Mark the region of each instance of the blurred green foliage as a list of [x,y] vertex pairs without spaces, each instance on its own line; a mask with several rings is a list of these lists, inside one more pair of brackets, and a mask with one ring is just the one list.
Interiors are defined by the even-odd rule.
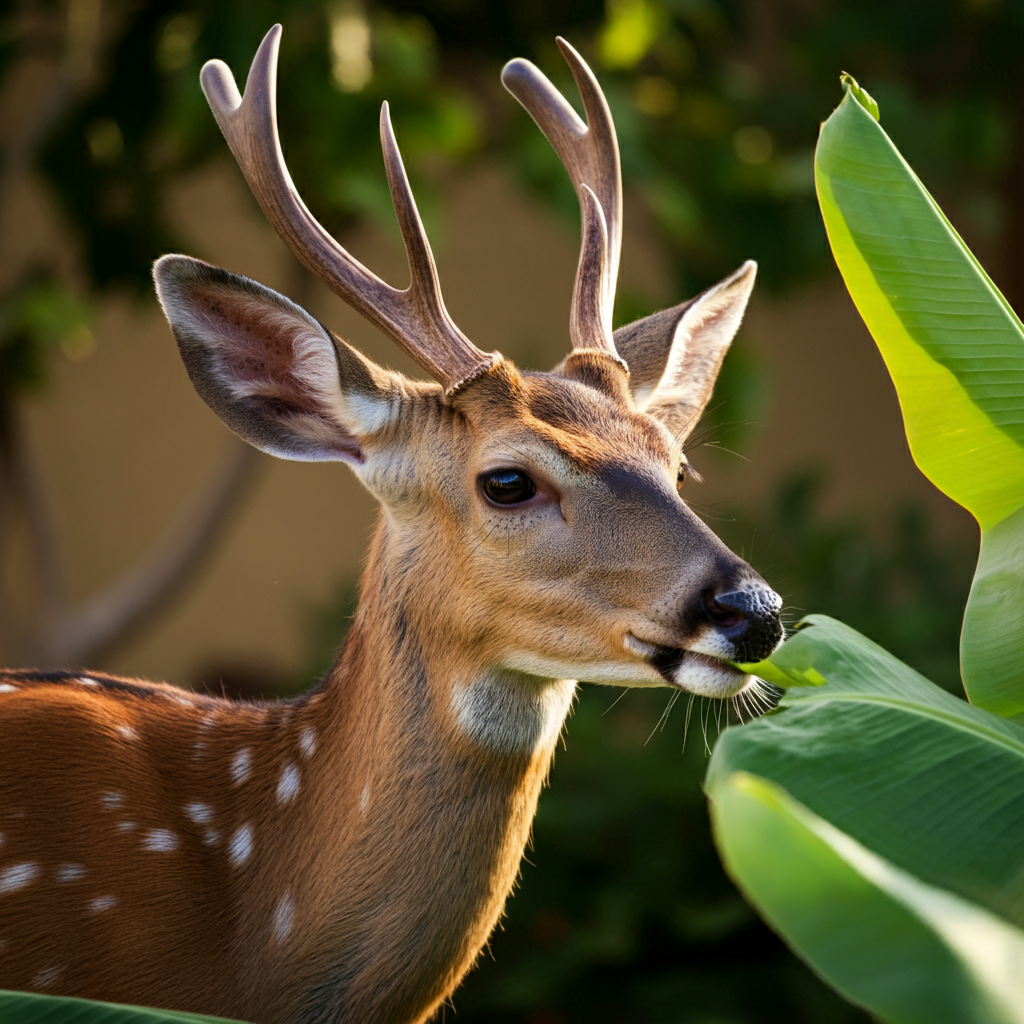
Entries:
[[63,288],[46,272],[27,274],[0,302],[0,378],[5,392],[12,393],[35,390],[43,385],[47,376],[46,359],[55,348],[69,358],[75,361],[91,354],[95,343],[88,306]]
[[[576,202],[569,182],[545,139],[498,85],[499,66],[513,55],[531,57],[575,101],[570,78],[552,40],[560,32],[582,51],[601,78],[617,123],[627,187],[647,204],[672,264],[679,296],[693,294],[750,257],[761,262],[761,283],[776,290],[832,271],[812,189],[811,158],[816,126],[833,108],[837,70],[852,68],[884,106],[910,160],[931,180],[969,242],[1007,250],[1000,282],[1014,299],[1023,272],[1014,247],[1024,225],[1024,176],[1019,171],[1024,102],[1015,56],[1024,42],[1024,4],[1019,0],[838,0],[812,5],[776,0],[565,0],[486,3],[463,0],[391,0],[387,2],[288,0],[152,0],[146,4],[106,3],[96,46],[97,75],[77,90],[28,159],[42,174],[80,245],[80,267],[88,292],[126,286],[148,294],[150,262],[168,249],[192,248],[167,219],[165,197],[172,182],[211,159],[225,159],[222,140],[196,83],[202,62],[217,55],[241,77],[268,25],[284,23],[278,100],[283,144],[299,189],[328,229],[343,234],[361,216],[394,225],[376,138],[380,101],[389,99],[399,139],[430,229],[436,232],[435,189],[454,162],[495,156],[576,225]],[[0,82],[11,82],[23,61],[74,53],[84,0],[36,1],[1,11]]]
[[[208,159],[225,159],[225,145],[197,84],[201,64],[215,56],[226,61],[242,83],[261,36],[278,19],[286,29],[280,57],[278,107],[283,148],[301,192],[329,229],[341,233],[366,214],[389,224],[394,220],[381,160],[377,124],[381,101],[390,99],[407,163],[453,159],[476,147],[479,118],[465,89],[447,86],[439,75],[436,38],[423,18],[380,10],[368,21],[357,7],[303,2],[193,4],[167,0],[126,9],[125,24],[109,56],[109,70],[98,92],[70,113],[44,149],[41,165],[84,246],[83,260],[96,288],[127,285],[149,294],[151,261],[164,252],[188,246],[166,219],[164,197],[170,184]],[[345,63],[343,41],[362,27],[368,32]]]
[[[553,40],[561,32],[579,48],[601,78],[617,123],[627,188],[649,208],[680,298],[693,294],[752,257],[760,262],[760,286],[777,290],[834,272],[812,192],[814,128],[834,106],[837,70],[852,68],[885,106],[888,123],[972,246],[1004,255],[995,276],[1013,302],[1024,289],[1024,100],[1015,57],[1024,41],[1022,0],[835,0],[814,6],[778,0],[566,0],[480,3],[473,0],[259,0],[153,0],[141,6],[117,0],[102,5],[93,79],[81,82],[25,160],[41,174],[79,245],[79,286],[52,268],[23,268],[0,284],[0,402],[43,383],[54,351],[85,357],[90,349],[81,330],[75,343],[54,345],[52,331],[19,318],[27,296],[45,278],[58,305],[79,307],[83,326],[98,295],[114,287],[150,296],[149,266],[169,249],[205,255],[168,221],[166,195],[173,183],[211,160],[226,160],[222,139],[197,84],[199,67],[212,56],[224,59],[241,79],[261,36],[275,20],[284,24],[278,100],[283,147],[300,192],[328,229],[343,238],[358,219],[371,217],[397,236],[376,136],[380,102],[387,99],[420,206],[435,244],[444,244],[437,199],[454,165],[478,158],[497,159],[577,231],[576,201],[568,178],[542,135],[497,84],[501,64],[514,55],[531,58],[576,102],[575,90]],[[0,85],[15,81],[20,66],[43,55],[60,66],[82,49],[84,0],[36,1],[0,11]],[[727,441],[741,450],[767,397],[763,372],[737,346],[724,365],[711,423],[739,425]],[[620,294],[616,323],[650,312],[650,295]]]

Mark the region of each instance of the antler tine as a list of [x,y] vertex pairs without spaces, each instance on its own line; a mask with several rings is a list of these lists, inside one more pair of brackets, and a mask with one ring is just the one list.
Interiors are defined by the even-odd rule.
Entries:
[[[510,60],[502,72],[502,83],[532,116],[555,150],[570,176],[578,195],[584,227],[583,247],[596,241],[598,233],[590,231],[588,244],[586,187],[597,200],[603,214],[604,257],[599,262],[581,251],[575,295],[588,289],[580,285],[579,274],[601,262],[602,321],[610,322],[607,343],[600,346],[614,353],[610,324],[621,249],[622,225],[622,192],[619,153],[613,122],[603,93],[588,66],[568,42],[559,37],[557,43],[571,70],[583,101],[587,122],[583,122],[561,94],[535,65],[523,59]],[[596,347],[591,330],[589,347]],[[581,347],[574,336],[574,347]]]
[[[419,300],[416,305],[424,320],[430,324],[434,332],[441,336],[451,332],[458,333],[459,339],[469,343],[450,319],[442,299],[438,275],[424,226],[418,212],[391,123],[388,103],[384,101],[380,116],[380,132],[382,149],[391,197],[405,247],[411,275],[409,294]],[[487,358],[473,346],[474,350],[482,358]]]
[[596,349],[608,352],[625,368],[625,364],[615,350],[612,331],[611,308],[607,301],[603,285],[608,255],[607,228],[601,204],[592,189],[583,183],[580,188],[582,238],[580,256],[574,287],[570,321],[570,334],[574,348]]
[[391,127],[386,104],[381,114],[381,136],[389,182],[410,265],[410,288],[401,291],[385,283],[351,256],[314,218],[294,188],[279,142],[276,111],[276,73],[281,27],[276,24],[266,35],[253,60],[246,83],[244,96],[240,96],[232,73],[221,60],[208,61],[201,71],[201,84],[220,127],[254,195],[272,225],[300,261],[334,291],[392,339],[451,393],[494,364],[496,356],[483,353],[457,328],[444,307],[434,261],[408,183]]

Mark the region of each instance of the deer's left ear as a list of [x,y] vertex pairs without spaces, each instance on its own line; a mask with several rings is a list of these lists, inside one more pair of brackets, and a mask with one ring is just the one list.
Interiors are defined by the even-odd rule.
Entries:
[[694,299],[620,328],[614,334],[615,348],[630,367],[630,385],[637,407],[661,420],[674,436],[683,440],[695,426],[710,398],[725,354],[740,325],[752,290],[757,268],[753,261],[747,261],[734,273]]

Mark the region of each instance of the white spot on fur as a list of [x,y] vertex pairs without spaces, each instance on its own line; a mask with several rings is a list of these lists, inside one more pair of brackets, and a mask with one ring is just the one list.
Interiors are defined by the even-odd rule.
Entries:
[[117,731],[125,740],[133,741],[138,739],[138,733],[133,727],[126,725],[117,725]]
[[479,745],[506,752],[535,750],[554,746],[572,702],[576,686],[572,680],[550,680],[506,670],[492,670],[468,685],[453,690],[452,707],[459,725]]
[[236,830],[230,841],[229,848],[229,857],[233,866],[238,867],[245,863],[251,854],[253,845],[252,830],[250,824],[244,824]]
[[275,937],[279,943],[284,941],[292,929],[294,917],[294,904],[290,895],[286,893],[280,898],[274,911],[273,920],[273,926]]
[[95,680],[87,676],[81,676],[83,677],[78,677],[76,681],[81,685],[89,687],[98,687],[99,683]]
[[101,794],[100,802],[103,807],[109,810],[117,809],[122,806],[124,799],[124,794],[119,792],[112,791],[108,791]]
[[299,742],[300,750],[304,758],[308,758],[315,752],[317,745],[317,740],[315,730],[310,727],[304,727],[300,733]]
[[214,724],[216,715],[213,713],[209,713],[203,717],[199,725],[204,728],[209,728]]
[[0,835],[0,848],[2,848],[4,844],[4,836],[1,832]]
[[203,836],[203,841],[206,845],[211,846],[218,844],[220,841],[220,834],[218,830],[214,829],[208,829]]
[[155,852],[172,852],[178,847],[178,839],[175,833],[166,829],[155,829],[148,832],[143,840],[143,849]]
[[133,831],[137,826],[136,822],[128,821],[123,821],[118,823],[117,827],[118,831],[125,832]]
[[118,898],[111,895],[94,898],[89,905],[90,910],[95,913],[99,913],[112,908],[118,903]]
[[245,782],[248,778],[251,772],[251,750],[248,748],[243,748],[236,753],[231,765],[231,773],[234,785],[237,786]]
[[27,862],[26,863],[16,864],[0,872],[0,894],[16,891],[28,885],[36,879],[41,871],[38,864]]
[[212,809],[209,805],[199,802],[194,802],[186,805],[184,809],[187,817],[195,823],[200,825],[209,823],[212,819]]
[[35,989],[41,989],[50,987],[55,983],[61,972],[59,967],[54,966],[39,971],[32,979],[30,983],[30,988]]
[[292,801],[299,791],[301,778],[299,767],[292,763],[287,763],[283,770],[277,788],[277,797],[278,803],[283,805]]
[[370,794],[368,785],[365,785],[362,791],[360,799],[360,812],[364,814],[367,808]]
[[197,760],[205,756],[206,750],[206,743],[201,741],[195,743],[193,747],[193,758]]
[[0,692],[16,692],[18,689],[18,687],[12,684],[6,683],[0,683]]
[[55,872],[56,881],[61,882],[72,882],[81,880],[85,875],[86,871],[84,866],[80,864],[70,863],[64,863]]

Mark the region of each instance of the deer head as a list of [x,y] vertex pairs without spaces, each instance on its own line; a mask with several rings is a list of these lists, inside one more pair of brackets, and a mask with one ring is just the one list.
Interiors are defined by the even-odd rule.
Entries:
[[452,322],[441,297],[437,272],[384,105],[380,125],[385,167],[409,262],[411,282],[406,290],[393,289],[360,264],[317,223],[297,194],[283,159],[276,130],[275,79],[280,26],[266,36],[253,62],[243,98],[225,64],[213,60],[203,69],[202,84],[225,137],[266,216],[303,263],[417,361],[436,383],[417,382],[377,366],[293,303],[261,285],[184,256],[165,256],[154,267],[158,292],[197,392],[235,432],[262,450],[288,459],[345,461],[382,504],[391,575],[402,579],[406,610],[449,673],[512,672],[534,677],[645,686],[666,684],[713,697],[732,697],[751,682],[728,662],[764,658],[781,639],[780,598],[703,524],[679,494],[689,473],[683,445],[707,403],[726,351],[740,324],[757,270],[750,261],[707,293],[612,333],[611,314],[620,252],[622,196],[617,143],[607,102],[589,68],[567,42],[558,41],[584,99],[585,124],[536,67],[521,59],[507,64],[502,80],[545,132],[573,180],[581,204],[582,242],[570,314],[571,353],[550,373],[522,372],[500,354],[480,351]]

